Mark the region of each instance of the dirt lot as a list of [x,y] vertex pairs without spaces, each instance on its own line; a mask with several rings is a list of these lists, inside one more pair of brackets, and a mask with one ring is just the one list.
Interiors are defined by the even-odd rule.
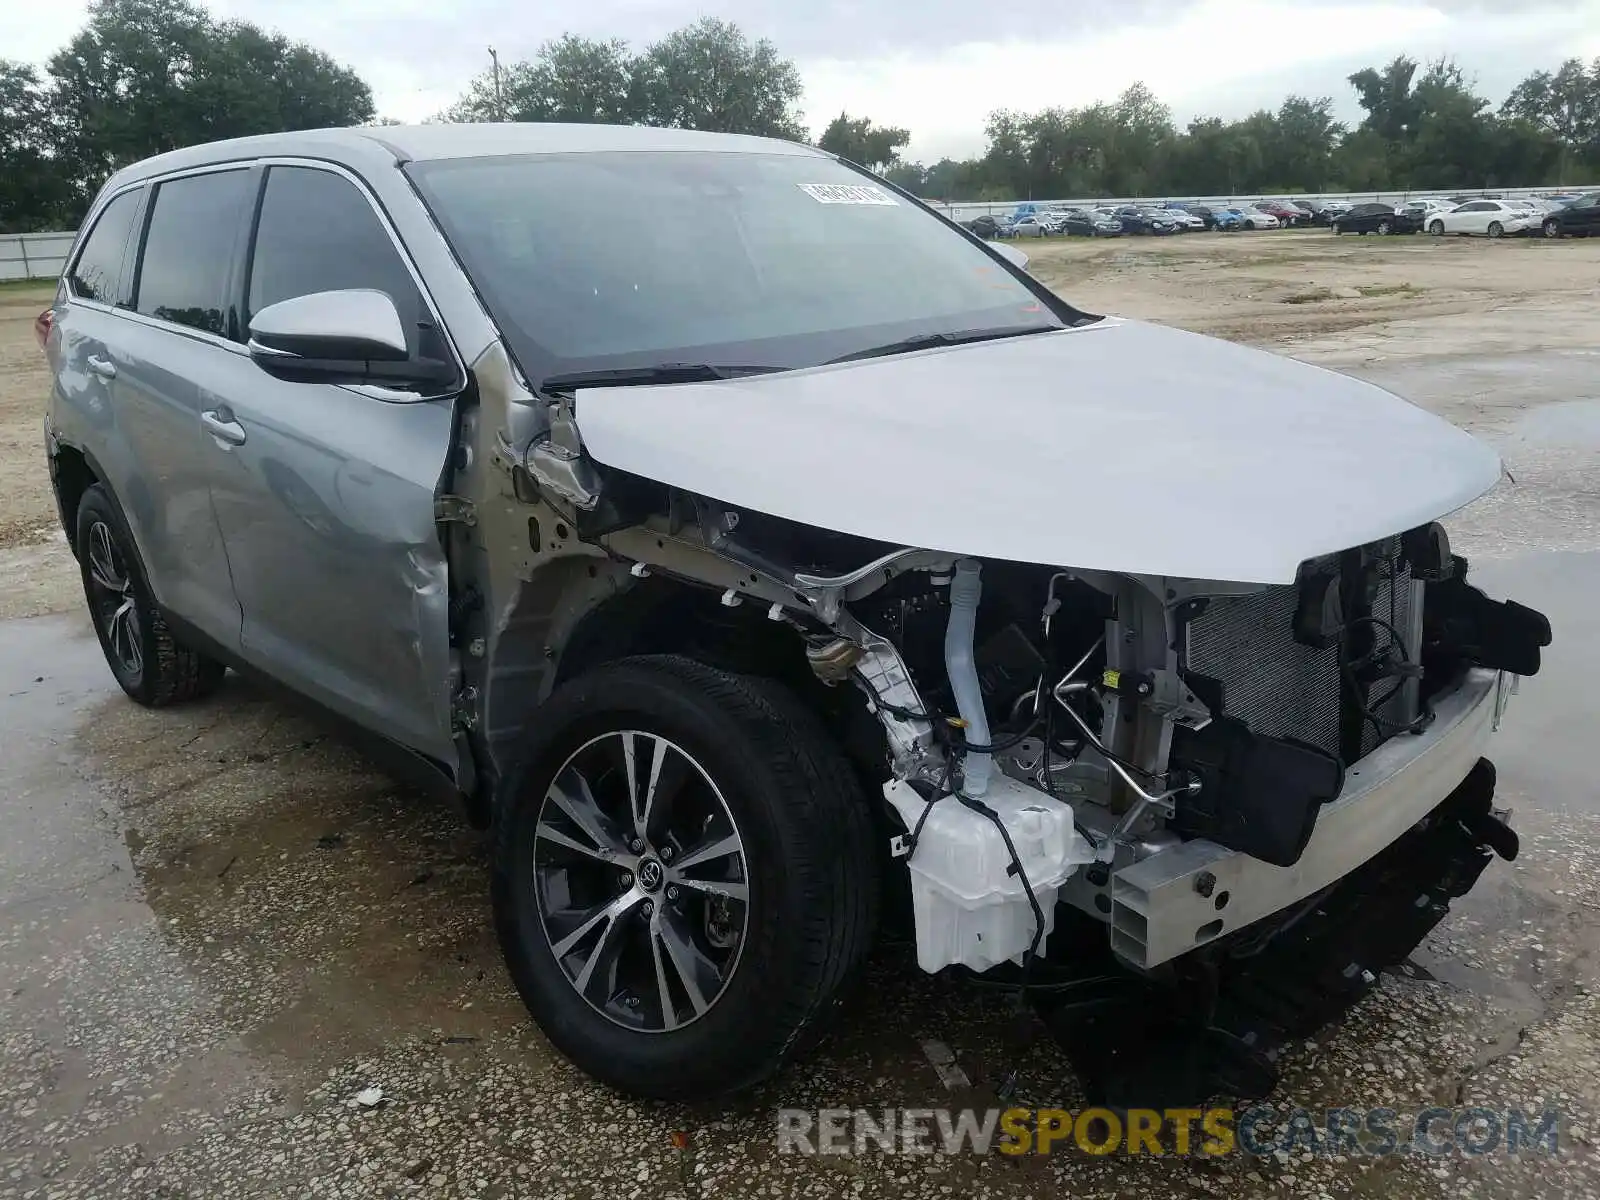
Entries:
[[[177,1199],[234,1196],[684,1197],[1035,1198],[1552,1198],[1600,1195],[1600,914],[1600,809],[1586,752],[1598,725],[1592,682],[1600,667],[1600,505],[1599,244],[1265,234],[1029,244],[1036,273],[1084,309],[1148,318],[1257,343],[1370,378],[1484,435],[1501,451],[1514,477],[1451,524],[1484,587],[1545,609],[1557,628],[1558,650],[1513,707],[1493,752],[1524,843],[1516,864],[1496,864],[1415,957],[1416,971],[1386,977],[1348,1021],[1290,1052],[1274,1108],[1469,1106],[1562,1111],[1561,1155],[1346,1158],[1290,1149],[1256,1158],[776,1156],[775,1108],[994,1107],[996,1081],[1020,1068],[1020,1103],[1075,1106],[1083,1100],[1062,1057],[993,995],[920,974],[904,947],[884,947],[835,1035],[813,1056],[750,1096],[700,1109],[630,1103],[580,1077],[532,1028],[505,975],[489,928],[484,841],[447,812],[396,785],[317,722],[232,674],[216,698],[177,710],[141,710],[114,689],[84,615],[75,568],[57,531],[38,443],[46,381],[30,325],[50,290],[0,290],[0,618],[61,613],[0,623],[0,1091],[0,1197]],[[952,1090],[927,1060],[929,1038],[948,1044],[970,1085]],[[376,1084],[384,1099],[369,1109],[354,1098]]]

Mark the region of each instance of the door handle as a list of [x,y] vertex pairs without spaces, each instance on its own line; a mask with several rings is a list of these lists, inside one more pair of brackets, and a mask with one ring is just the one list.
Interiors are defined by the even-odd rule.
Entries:
[[203,411],[201,415],[201,422],[212,436],[220,442],[235,446],[244,444],[248,437],[243,426],[232,418],[231,412],[221,411]]
[[105,379],[114,379],[118,373],[114,364],[108,360],[99,356],[90,354],[87,358],[86,363],[90,372]]

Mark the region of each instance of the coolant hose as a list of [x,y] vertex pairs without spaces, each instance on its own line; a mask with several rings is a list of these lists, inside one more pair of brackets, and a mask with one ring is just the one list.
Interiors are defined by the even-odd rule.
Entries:
[[[948,676],[959,714],[964,722],[967,741],[987,747],[991,741],[975,659],[974,645],[977,613],[981,595],[980,562],[961,558],[955,564],[950,589],[950,612],[945,641],[945,657]],[[986,793],[992,765],[990,754],[968,751],[963,761],[963,787],[967,796],[978,797]]]

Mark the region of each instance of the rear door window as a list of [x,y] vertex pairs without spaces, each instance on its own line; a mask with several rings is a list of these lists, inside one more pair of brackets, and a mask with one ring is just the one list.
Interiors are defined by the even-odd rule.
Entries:
[[309,167],[274,166],[269,171],[255,238],[247,298],[248,314],[253,314],[274,303],[304,295],[346,289],[373,289],[388,295],[396,305],[413,357],[448,358],[420,291],[392,239],[367,198],[353,182],[333,172]]
[[155,191],[138,278],[137,312],[218,335],[227,335],[227,296],[236,239],[249,194],[250,172],[240,169],[184,177],[161,183]]
[[78,297],[118,306],[126,306],[131,290],[124,268],[128,240],[137,216],[140,188],[117,195],[104,209],[87,238],[71,272],[72,291]]

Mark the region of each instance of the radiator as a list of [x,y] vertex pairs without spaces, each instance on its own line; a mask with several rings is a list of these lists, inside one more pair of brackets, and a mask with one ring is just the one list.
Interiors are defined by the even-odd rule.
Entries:
[[[1299,596],[1295,585],[1281,585],[1243,596],[1213,598],[1203,613],[1189,623],[1185,643],[1185,669],[1222,682],[1225,715],[1241,720],[1253,731],[1268,736],[1297,739],[1346,759],[1341,751],[1345,708],[1355,702],[1343,689],[1339,647],[1315,648],[1296,642],[1292,628]],[[1391,577],[1381,579],[1370,612],[1396,627],[1412,660],[1420,651],[1421,583],[1410,578],[1396,541],[1380,546]],[[1402,687],[1374,711],[1389,725],[1401,725],[1415,715],[1417,687]],[[1362,731],[1360,755],[1364,756],[1393,733],[1390,727],[1380,732],[1367,720]],[[1387,677],[1362,690],[1361,702],[1369,704],[1388,695],[1398,681]],[[1386,631],[1373,630],[1381,646],[1389,640]]]

